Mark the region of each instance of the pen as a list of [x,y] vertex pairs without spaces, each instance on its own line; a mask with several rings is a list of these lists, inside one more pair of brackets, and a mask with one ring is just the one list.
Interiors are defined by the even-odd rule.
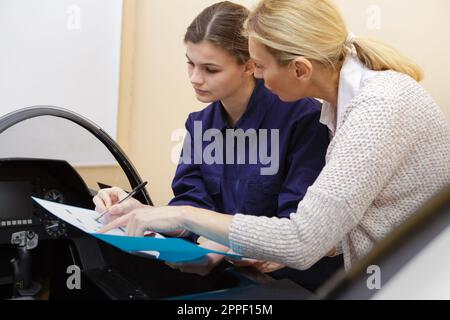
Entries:
[[[119,204],[120,204],[126,200],[133,196],[138,192],[142,190],[147,184],[147,181],[144,182],[140,184],[135,188],[125,197],[117,203],[114,205]],[[101,215],[94,220],[98,222],[99,222],[99,219],[103,217],[106,213],[108,213],[110,209],[112,206],[108,208],[105,211],[100,214]]]

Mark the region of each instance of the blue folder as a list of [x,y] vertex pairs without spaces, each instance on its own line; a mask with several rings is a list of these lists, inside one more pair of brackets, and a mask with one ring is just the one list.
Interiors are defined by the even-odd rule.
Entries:
[[185,262],[197,260],[209,253],[216,253],[231,257],[235,259],[240,259],[242,256],[207,249],[182,239],[176,238],[166,238],[164,239],[148,237],[133,237],[102,234],[94,233],[93,236],[114,246],[124,251],[132,253],[138,253],[142,251],[158,251],[160,254],[158,259],[170,262]]

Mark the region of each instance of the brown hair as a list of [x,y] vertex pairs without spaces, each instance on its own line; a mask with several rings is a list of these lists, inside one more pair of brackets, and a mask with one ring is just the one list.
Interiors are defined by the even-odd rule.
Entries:
[[185,43],[191,42],[195,44],[199,43],[203,41],[208,41],[226,50],[236,58],[238,64],[245,64],[249,59],[248,40],[243,34],[243,25],[249,14],[249,10],[243,6],[227,1],[223,1],[210,6],[203,10],[188,27],[184,39]]

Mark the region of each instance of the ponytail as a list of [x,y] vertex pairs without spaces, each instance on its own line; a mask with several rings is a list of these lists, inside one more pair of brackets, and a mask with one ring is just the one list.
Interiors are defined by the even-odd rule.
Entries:
[[381,42],[365,38],[356,38],[354,41],[354,45],[356,49],[359,60],[370,69],[377,71],[392,70],[409,75],[409,76],[419,82],[423,79],[424,75],[422,69],[417,64],[394,48]]

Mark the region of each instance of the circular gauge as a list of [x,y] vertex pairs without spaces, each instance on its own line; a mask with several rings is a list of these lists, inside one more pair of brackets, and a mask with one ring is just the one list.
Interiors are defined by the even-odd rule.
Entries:
[[44,227],[48,235],[53,238],[58,238],[66,235],[67,230],[66,225],[63,221],[54,217],[51,217],[47,216],[47,220],[46,218],[44,222]]
[[64,201],[64,196],[62,192],[56,189],[51,189],[44,194],[44,199],[50,201],[61,203],[65,202]]
[[[66,224],[61,220],[57,218],[52,215],[46,215],[44,222],[44,227],[49,236],[53,238],[57,238],[61,237],[65,235],[67,231]],[[64,196],[62,192],[56,189],[52,189],[44,193],[44,199],[50,201],[60,203],[64,203]]]

